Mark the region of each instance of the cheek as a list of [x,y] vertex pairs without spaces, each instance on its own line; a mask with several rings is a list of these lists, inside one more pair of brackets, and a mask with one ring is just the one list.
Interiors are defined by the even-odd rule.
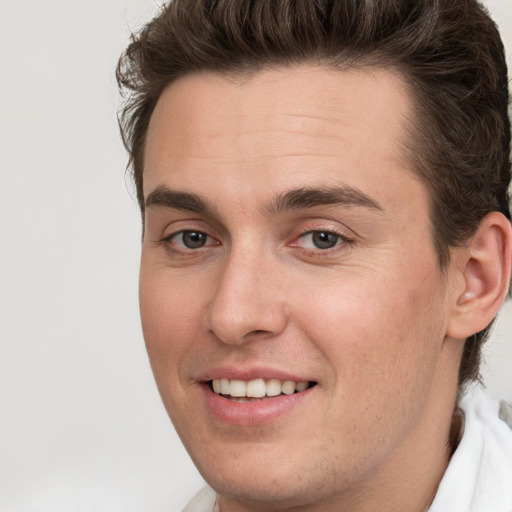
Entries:
[[389,387],[396,388],[415,378],[409,368],[434,366],[436,352],[440,347],[443,337],[443,318],[441,304],[431,280],[426,289],[421,280],[383,279],[379,280],[355,280],[351,282],[350,278],[322,289],[315,297],[310,294],[299,316],[304,329],[335,369],[340,388],[353,391],[357,389],[363,392],[373,393],[385,382],[389,382]]
[[[304,308],[302,315],[302,326],[330,366],[328,388],[335,406],[326,411],[321,423],[334,432],[341,430],[346,433],[345,442],[355,450],[362,443],[361,430],[377,439],[405,436],[408,428],[417,421],[429,394],[429,390],[436,371],[436,364],[442,340],[442,322],[438,320],[442,315],[437,301],[430,301],[428,292],[404,286],[393,289],[370,282],[364,287],[361,281],[353,287],[345,280],[344,293],[340,293],[341,286],[333,288],[328,296],[322,294],[321,298],[310,297],[309,304],[316,303],[316,307]],[[397,418],[402,418],[398,425]]]
[[145,343],[156,380],[159,384],[162,379],[173,379],[178,377],[176,373],[180,367],[180,363],[198,338],[196,331],[202,320],[201,314],[202,306],[199,300],[200,296],[195,288],[166,272],[166,268],[160,269],[157,265],[145,264],[144,258],[141,265],[139,295],[141,319]]

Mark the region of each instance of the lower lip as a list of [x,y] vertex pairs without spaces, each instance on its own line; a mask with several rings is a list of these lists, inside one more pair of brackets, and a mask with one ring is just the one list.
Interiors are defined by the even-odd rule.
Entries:
[[238,426],[254,426],[268,424],[289,413],[294,409],[302,404],[307,397],[312,393],[316,386],[301,392],[288,395],[283,395],[250,402],[237,402],[226,398],[213,392],[209,384],[205,383],[201,385],[207,406],[214,418],[223,423]]

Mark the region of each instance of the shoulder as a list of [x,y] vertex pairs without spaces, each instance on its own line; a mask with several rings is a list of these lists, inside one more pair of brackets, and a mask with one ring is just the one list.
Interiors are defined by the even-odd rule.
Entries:
[[464,428],[461,440],[442,480],[430,512],[449,510],[456,512],[486,512],[491,510],[495,512],[512,512],[512,428],[512,407],[504,401],[496,400],[487,395],[481,386],[474,386],[466,392],[458,404],[464,415]]
[[214,509],[216,501],[216,495],[214,491],[209,487],[205,486],[198,492],[186,506],[181,512],[214,512]]
[[500,401],[499,412],[499,417],[512,431],[512,405],[507,402],[503,400]]

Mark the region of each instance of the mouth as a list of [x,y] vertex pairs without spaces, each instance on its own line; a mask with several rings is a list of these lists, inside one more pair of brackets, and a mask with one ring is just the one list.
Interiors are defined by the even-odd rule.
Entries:
[[221,378],[208,381],[209,388],[216,394],[231,401],[241,403],[254,402],[266,400],[282,396],[286,396],[301,393],[315,386],[317,382],[309,381],[297,381],[259,378],[248,381],[233,379]]

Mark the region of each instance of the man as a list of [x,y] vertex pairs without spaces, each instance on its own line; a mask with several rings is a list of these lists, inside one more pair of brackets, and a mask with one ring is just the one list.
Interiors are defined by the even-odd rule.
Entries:
[[140,283],[141,314],[146,345],[161,396],[174,425],[196,466],[211,487],[199,494],[186,510],[223,512],[272,510],[331,511],[512,511],[512,434],[504,419],[508,410],[487,398],[479,388],[465,395],[466,385],[477,378],[480,348],[506,295],[510,279],[512,243],[508,198],[510,133],[505,62],[498,31],[481,6],[470,0],[365,1],[353,0],[174,0],[136,36],[119,63],[119,84],[131,93],[121,119],[144,222]]

